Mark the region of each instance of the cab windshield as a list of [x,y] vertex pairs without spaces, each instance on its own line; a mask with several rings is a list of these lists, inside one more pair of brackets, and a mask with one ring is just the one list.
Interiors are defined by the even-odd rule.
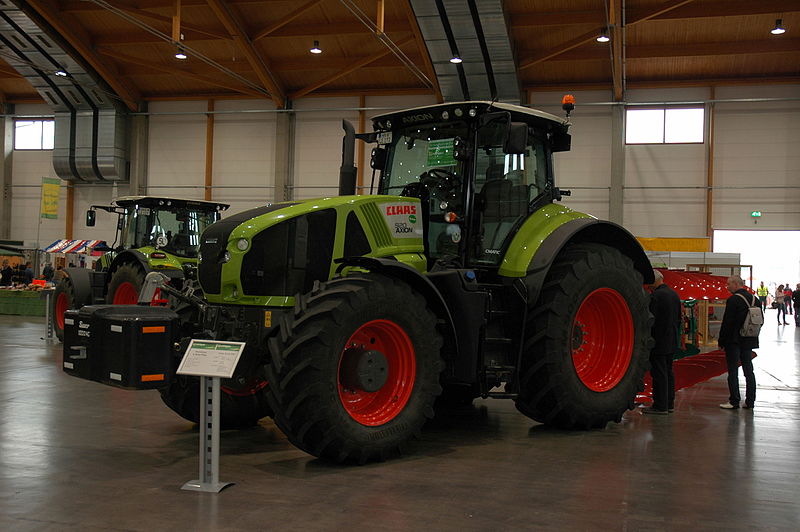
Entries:
[[391,142],[386,167],[381,179],[381,194],[419,197],[428,216],[427,236],[429,253],[435,258],[458,254],[462,227],[445,221],[445,213],[452,211],[459,213],[463,211],[463,186],[465,182],[465,163],[454,159],[454,143],[458,138],[467,140],[471,130],[465,120],[415,126],[393,133],[394,137]]
[[123,232],[123,247],[137,248],[149,246],[156,247],[175,255],[188,258],[196,258],[198,254],[200,237],[205,228],[219,219],[219,214],[215,211],[201,211],[193,209],[178,209],[173,211],[137,206],[128,207]]
[[453,159],[453,143],[456,137],[466,139],[469,133],[467,122],[456,121],[444,123],[412,127],[393,133],[386,168],[381,179],[381,194],[400,195],[405,187],[429,177],[431,173],[443,175],[450,174],[462,178],[462,162]]

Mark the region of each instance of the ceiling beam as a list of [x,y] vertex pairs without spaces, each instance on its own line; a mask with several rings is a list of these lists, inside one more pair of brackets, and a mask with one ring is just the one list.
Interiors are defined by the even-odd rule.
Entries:
[[111,49],[105,48],[97,48],[98,53],[124,62],[146,67],[154,71],[168,74],[174,77],[184,77],[251,96],[263,99],[264,94],[253,89],[232,84],[210,77],[190,72],[176,67],[177,66],[157,63],[136,57],[123,54]]
[[[636,89],[655,88],[700,87],[733,86],[783,84],[795,84],[800,83],[800,76],[793,75],[782,77],[759,77],[737,78],[718,78],[683,80],[649,80],[627,81],[627,87]],[[612,90],[611,82],[597,82],[555,83],[531,84],[523,86],[523,90],[531,92],[570,92],[586,90]],[[580,106],[580,100],[577,105]]]
[[[284,61],[271,63],[271,70],[276,73],[287,72],[308,71],[310,67],[309,61],[296,60],[294,61]],[[352,58],[335,58],[326,60],[324,67],[313,66],[313,70],[322,74],[330,72],[336,72],[352,65]],[[378,70],[406,68],[394,55],[389,55],[362,67],[364,69]],[[216,63],[229,70],[233,70],[242,75],[250,75],[254,72],[245,61],[216,61]],[[120,74],[126,76],[146,75],[152,72],[144,67],[137,67],[128,65],[119,69]],[[205,63],[197,62],[191,62],[195,71]],[[409,56],[412,61],[419,62],[416,55]],[[102,47],[107,50],[119,50],[116,48]],[[20,77],[17,73],[15,77]]]
[[[626,60],[638,59],[703,56],[715,56],[782,53],[800,52],[800,38],[776,38],[772,38],[752,41],[718,42],[708,43],[636,45],[638,46],[625,45],[625,56]],[[591,46],[575,49],[560,55],[548,62],[608,61],[610,57],[608,50],[604,47]]]
[[[168,27],[172,27],[172,18],[160,15],[146,11],[140,8],[133,8],[128,4],[124,4],[116,0],[105,0],[108,4],[137,18],[162,23]],[[217,31],[182,22],[181,29],[186,36],[193,38],[198,35],[229,40],[230,36]],[[92,3],[82,0],[83,4],[96,5]],[[182,0],[183,7],[186,7],[186,0]],[[174,3],[171,3],[172,9],[174,9]]]
[[[725,0],[721,2],[687,5],[658,15],[653,19],[662,20],[741,16],[768,14],[774,15],[800,11],[800,3],[795,0],[772,0],[768,2],[755,2],[751,0]],[[546,26],[563,26],[573,24],[593,24],[602,23],[605,19],[605,12],[601,9],[593,10],[541,12],[509,12],[509,19],[513,28],[537,27]],[[630,18],[640,17],[646,8],[626,8],[627,14]]]
[[612,39],[611,42],[611,64],[613,93],[615,101],[622,101],[624,98],[624,67],[622,59],[624,51],[624,45],[625,29],[623,25],[622,10],[622,0],[608,0],[609,4],[609,22]]
[[[389,89],[354,89],[323,91],[318,91],[305,96],[308,98],[323,98],[338,97],[361,96],[394,96],[417,95],[431,95],[432,91],[428,88],[393,88]],[[143,97],[145,101],[177,101],[217,99],[223,97],[227,99],[255,99],[254,97],[242,95],[234,95],[206,92],[200,92],[187,96],[183,94],[178,95],[169,93],[157,93],[145,93]],[[9,103],[42,103],[39,101],[11,101],[9,98]],[[263,95],[258,98],[263,100]]]
[[[520,62],[519,70],[525,69],[539,63],[550,59],[593,40],[598,36],[603,27],[587,32],[556,47],[540,52],[534,56]],[[640,14],[638,18],[630,17],[625,26],[630,26],[650,19],[663,14],[673,9],[676,9],[694,1],[695,0],[671,0],[652,8],[647,11]]]
[[255,72],[259,80],[268,92],[278,108],[284,108],[286,98],[285,93],[278,81],[270,71],[263,57],[254,47],[238,17],[231,11],[230,6],[221,0],[207,0],[212,10],[225,27],[228,32]]
[[[381,58],[393,52],[389,48],[384,46],[380,51],[367,57],[361,59],[353,63],[349,66],[333,75],[312,84],[306,87],[293,92],[288,96],[293,100],[304,96],[362,67],[371,63],[376,60]],[[411,41],[414,36],[408,36],[394,43],[399,47]]]
[[443,102],[443,98],[438,80],[424,39],[419,28],[417,20],[409,2],[402,2],[408,22],[412,29],[414,40],[423,62],[425,73],[428,78],[433,84],[433,91],[439,103]]
[[137,110],[141,97],[139,93],[134,87],[122,80],[112,66],[104,61],[94,50],[89,37],[82,31],[81,26],[70,16],[56,10],[50,5],[41,0],[28,0],[28,4],[39,13],[52,28],[65,40],[70,44],[81,57],[75,59],[83,59],[103,79],[130,110]]
[[635,59],[677,57],[737,55],[795,52],[800,53],[800,38],[787,39],[783,38],[771,38],[755,41],[717,42],[711,43],[698,43],[678,45],[648,45],[629,48],[626,55],[627,59]]
[[275,32],[298,17],[319,4],[323,0],[310,0],[304,4],[272,24],[268,27],[258,33],[252,40],[254,42],[259,40]]
[[[84,0],[61,0],[59,10],[63,12],[77,12],[102,11],[103,7]],[[168,10],[172,8],[172,4],[164,0],[135,0],[128,3],[128,6],[138,10],[153,9],[159,9]],[[268,4],[274,0],[226,0],[226,3],[233,5],[248,4]],[[207,0],[182,0],[183,7],[190,7],[194,8],[207,6]]]

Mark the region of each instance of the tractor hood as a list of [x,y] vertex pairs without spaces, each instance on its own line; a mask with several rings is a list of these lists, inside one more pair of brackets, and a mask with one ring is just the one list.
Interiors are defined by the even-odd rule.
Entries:
[[208,300],[216,303],[286,305],[295,294],[308,292],[316,281],[330,280],[336,269],[335,259],[358,256],[382,257],[416,255],[423,257],[423,224],[419,199],[396,196],[341,196],[271,204],[231,216],[209,226],[201,236],[199,274],[200,283]]

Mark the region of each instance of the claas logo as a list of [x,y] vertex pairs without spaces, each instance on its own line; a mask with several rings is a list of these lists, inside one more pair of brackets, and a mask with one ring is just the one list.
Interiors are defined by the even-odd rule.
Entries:
[[397,215],[417,215],[416,205],[390,205],[386,207],[386,216]]

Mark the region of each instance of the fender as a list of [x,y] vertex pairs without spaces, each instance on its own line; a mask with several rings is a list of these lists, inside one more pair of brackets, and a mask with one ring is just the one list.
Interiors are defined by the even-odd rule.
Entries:
[[93,303],[92,291],[93,282],[93,278],[98,277],[102,278],[104,274],[86,268],[74,267],[69,267],[64,269],[72,286],[75,299],[76,309]]
[[[113,260],[106,273],[106,283],[110,282],[114,273],[121,264],[139,264],[146,274],[154,270],[150,265],[147,255],[136,249],[130,249],[119,253]],[[183,270],[173,269],[158,269],[158,271],[171,278],[176,278],[181,279],[184,277]]]
[[651,284],[654,280],[652,266],[640,244],[631,233],[621,226],[612,222],[600,220],[593,218],[582,218],[566,222],[549,234],[537,249],[526,272],[526,283],[530,300],[535,301],[543,284],[545,278],[556,257],[567,244],[587,242],[605,244],[617,249],[632,260],[636,270],[642,274],[644,283]]
[[340,273],[345,267],[350,266],[361,268],[397,278],[407,283],[415,290],[421,293],[425,298],[438,318],[444,320],[446,325],[447,343],[453,346],[454,351],[458,349],[457,337],[453,317],[443,297],[437,288],[427,277],[411,266],[390,258],[356,257],[347,257],[342,259],[337,259],[333,262],[339,264],[335,273]]

